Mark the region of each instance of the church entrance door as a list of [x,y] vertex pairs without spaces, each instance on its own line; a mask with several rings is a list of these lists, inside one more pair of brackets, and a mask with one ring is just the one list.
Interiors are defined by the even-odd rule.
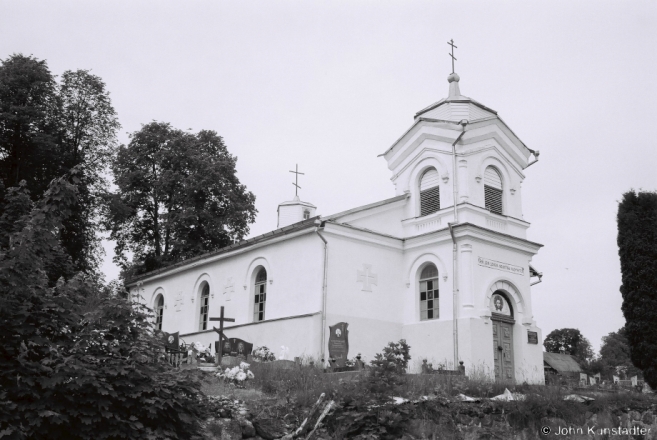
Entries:
[[503,381],[514,381],[513,330],[513,324],[499,320],[493,318],[492,322],[493,326],[493,338],[494,360],[495,379]]

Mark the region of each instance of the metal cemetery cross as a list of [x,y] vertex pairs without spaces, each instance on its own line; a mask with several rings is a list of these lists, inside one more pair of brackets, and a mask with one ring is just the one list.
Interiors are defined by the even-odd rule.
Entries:
[[451,55],[449,52],[448,54],[452,59],[452,73],[456,73],[454,71],[454,62],[456,59],[454,56],[454,48],[456,48],[458,47],[454,45],[453,40],[453,39],[446,43],[452,47],[451,51]]
[[219,329],[213,326],[213,330],[219,334],[219,341],[217,353],[217,364],[220,365],[222,357],[222,351],[223,343],[224,339],[227,339],[223,333],[224,326],[224,322],[235,322],[235,319],[229,318],[224,317],[224,306],[221,306],[220,313],[220,317],[216,318],[210,318],[209,321],[219,321]]
[[371,265],[367,264],[364,264],[364,270],[357,270],[357,282],[362,282],[363,286],[362,291],[366,291],[371,292],[371,284],[377,285],[378,278],[377,274],[371,273]]
[[296,174],[294,183],[292,183],[295,187],[295,196],[299,195],[298,194],[298,189],[302,189],[301,188],[298,184],[298,176],[301,175],[306,175],[303,173],[298,172],[298,164],[296,164],[296,171],[288,171]]

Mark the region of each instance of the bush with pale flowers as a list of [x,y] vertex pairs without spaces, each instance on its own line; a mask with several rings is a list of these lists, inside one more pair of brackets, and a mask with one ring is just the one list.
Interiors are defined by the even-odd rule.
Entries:
[[220,371],[215,375],[222,379],[226,382],[234,385],[238,387],[243,388],[246,381],[254,378],[254,374],[250,370],[250,364],[243,362],[241,362],[239,366],[236,366],[232,368],[226,368],[225,371]]

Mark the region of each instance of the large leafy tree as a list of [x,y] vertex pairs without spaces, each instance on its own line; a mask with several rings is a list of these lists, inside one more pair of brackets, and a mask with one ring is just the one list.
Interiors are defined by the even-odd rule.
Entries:
[[108,191],[108,183],[105,176],[109,173],[109,165],[117,147],[116,134],[120,126],[109,96],[102,79],[85,70],[64,71],[58,93],[60,104],[59,118],[61,133],[60,151],[64,170],[78,166],[82,173],[78,187],[78,200],[69,217],[65,220],[62,232],[63,243],[77,270],[92,270],[98,267],[102,251],[99,238],[95,232],[99,227],[101,209],[103,201],[102,195]]
[[581,333],[578,329],[566,328],[554,330],[548,334],[544,340],[544,346],[547,352],[560,353],[561,348],[564,347],[565,353],[573,356],[583,363],[587,363],[591,361],[593,357],[593,351],[590,342]]
[[602,344],[600,350],[600,355],[599,360],[607,374],[612,374],[616,375],[621,374],[630,377],[635,375],[640,372],[634,367],[630,358],[630,350],[624,326],[616,332],[612,332],[602,338]]
[[[79,167],[78,197],[61,230],[63,251],[70,260],[72,269],[90,271],[97,268],[102,251],[96,233],[101,197],[107,186],[104,176],[116,145],[116,135],[119,125],[104,84],[100,78],[84,70],[63,72],[60,84],[56,81],[44,61],[18,54],[0,62],[0,178],[5,188],[16,187],[22,183],[34,202],[42,197],[50,181],[65,174],[73,167]],[[56,278],[71,276],[71,271],[51,275]]]
[[155,269],[169,263],[186,259],[201,253],[218,249],[244,237],[255,218],[254,195],[239,182],[235,171],[236,158],[229,153],[221,137],[213,131],[201,131],[195,134],[175,129],[166,123],[152,122],[131,135],[130,144],[119,148],[113,167],[115,181],[118,191],[110,197],[107,225],[116,244],[117,261],[128,268],[127,251],[133,252],[133,274]]
[[58,154],[59,126],[58,116],[59,112],[59,102],[57,94],[57,85],[45,62],[21,55],[14,55],[0,63],[0,178],[6,188],[14,187],[24,180],[32,194],[37,198],[41,196],[52,179],[61,174],[60,159]]
[[[118,438],[139,439],[148,438],[159,439],[192,438],[197,431],[202,399],[198,381],[193,373],[177,371],[157,359],[162,347],[152,335],[149,316],[127,300],[106,292],[92,279],[78,274],[67,281],[60,279],[54,287],[49,286],[46,267],[53,254],[61,250],[60,229],[76,204],[77,190],[82,174],[77,167],[64,177],[54,180],[42,198],[33,204],[22,187],[8,191],[4,199],[7,206],[0,221],[4,224],[12,218],[16,220],[9,231],[3,229],[0,245],[0,437],[23,439],[108,439]],[[83,298],[98,297],[97,305],[91,312],[83,314]]]
[[617,242],[619,249],[622,277],[621,293],[623,298],[622,310],[626,320],[625,330],[630,351],[630,356],[634,366],[642,370],[645,379],[652,388],[657,388],[657,192],[637,192],[633,190],[624,194],[619,206],[617,217],[618,229]]

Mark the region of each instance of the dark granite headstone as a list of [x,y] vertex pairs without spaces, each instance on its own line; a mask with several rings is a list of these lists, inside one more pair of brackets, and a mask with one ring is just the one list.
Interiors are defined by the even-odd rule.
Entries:
[[[244,359],[248,356],[252,354],[253,344],[238,338],[230,338],[223,341],[222,350],[222,356],[235,356]],[[215,343],[215,351],[218,352],[218,346],[219,342],[217,340]]]
[[329,352],[329,356],[331,359],[335,359],[335,366],[340,368],[345,367],[345,363],[348,358],[349,343],[348,342],[348,323],[344,322],[341,322],[329,327],[330,331],[328,347]]
[[243,357],[245,360],[248,355],[252,354],[253,344],[238,338],[230,338],[231,343],[233,348],[233,352],[235,352],[238,357]]
[[169,333],[161,331],[157,336],[161,339],[164,344],[167,351],[180,351],[179,344],[179,332],[173,333]]

